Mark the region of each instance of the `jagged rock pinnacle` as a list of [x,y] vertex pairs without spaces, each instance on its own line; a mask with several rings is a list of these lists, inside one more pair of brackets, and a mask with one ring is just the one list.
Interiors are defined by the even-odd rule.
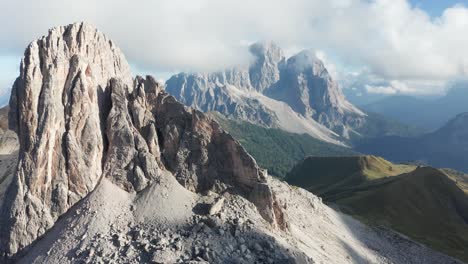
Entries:
[[[14,84],[10,105],[10,125],[19,135],[20,148],[17,170],[4,203],[1,239],[2,252],[11,257],[26,247],[50,229],[61,215],[94,190],[102,178],[106,178],[127,192],[138,192],[157,182],[162,173],[169,170],[185,188],[197,192],[231,189],[254,202],[264,217],[274,225],[277,217],[283,218],[274,207],[274,196],[265,183],[265,175],[250,155],[228,134],[221,130],[215,122],[200,112],[185,107],[166,93],[153,77],[133,79],[124,56],[111,40],[90,25],[82,23],[51,29],[47,35],[31,43],[27,49],[21,64],[20,75]],[[262,191],[251,195],[254,190]]]

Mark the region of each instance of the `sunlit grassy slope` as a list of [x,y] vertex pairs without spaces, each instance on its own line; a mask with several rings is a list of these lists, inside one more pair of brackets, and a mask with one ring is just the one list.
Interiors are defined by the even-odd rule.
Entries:
[[375,180],[397,175],[414,170],[416,166],[410,165],[399,165],[393,164],[380,157],[372,156],[325,157],[317,157],[313,156],[307,158],[294,167],[287,177],[287,181],[291,184],[299,186],[309,190],[314,193],[323,197],[328,200],[333,200],[350,192],[354,187],[361,186],[373,185]]
[[325,201],[335,203],[343,211],[371,224],[389,227],[433,248],[468,262],[468,196],[461,188],[466,182],[459,180],[463,177],[450,170],[450,176],[444,171],[428,167],[417,167],[406,165],[395,165],[381,158],[370,156],[359,157],[321,158],[315,157],[307,158],[296,166],[286,178],[289,183],[303,187],[323,197]]

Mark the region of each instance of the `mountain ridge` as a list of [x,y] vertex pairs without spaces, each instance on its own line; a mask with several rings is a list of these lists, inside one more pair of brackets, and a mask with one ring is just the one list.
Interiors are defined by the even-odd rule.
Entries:
[[343,211],[374,225],[380,225],[391,228],[425,244],[466,261],[468,257],[465,250],[468,243],[466,236],[468,232],[468,195],[461,189],[463,185],[458,183],[443,171],[429,167],[394,164],[374,156],[365,156],[348,158],[336,157],[320,158],[314,157],[308,158],[298,164],[290,173],[286,179],[289,183],[306,188],[322,197],[326,202],[335,204]]
[[[273,212],[272,194],[268,186],[264,184],[265,176],[251,156],[215,123],[199,112],[186,108],[166,93],[152,77],[138,77],[133,81],[124,57],[111,41],[88,24],[82,23],[51,29],[48,36],[30,44],[21,65],[20,77],[16,80],[10,102],[9,125],[19,136],[20,148],[18,168],[4,204],[1,249],[8,256],[13,256],[51,228],[60,216],[95,189],[101,178],[105,178],[126,192],[141,192],[152,182],[164,176],[164,171],[170,171],[187,189],[198,192],[237,186],[237,192],[259,202],[259,212],[273,224],[281,213],[280,208]],[[184,154],[192,149],[199,149],[193,155],[181,160]],[[54,100],[53,94],[62,94],[62,100]],[[207,164],[206,159],[209,155],[212,163]]]
[[[332,80],[322,62],[309,51],[304,51],[286,59],[278,46],[270,41],[266,43],[256,43],[250,46],[250,50],[255,58],[254,62],[246,69],[236,68],[214,73],[177,74],[166,81],[166,90],[187,105],[192,106],[204,112],[217,111],[228,117],[269,127],[278,127],[290,132],[307,133],[314,137],[324,139],[323,133],[336,141],[336,134],[347,137],[351,126],[360,127],[362,122],[357,120],[362,118],[366,115],[347,101],[339,88],[337,83]],[[271,106],[271,100],[287,104],[289,116],[299,115],[288,123],[280,119],[281,111]],[[305,127],[305,131],[298,131],[295,127],[302,123],[309,123],[310,128]]]
[[185,106],[167,93],[154,77],[133,77],[124,56],[112,41],[94,27],[84,22],[51,29],[47,35],[33,42],[26,50],[10,102],[8,128],[18,133],[19,147],[15,171],[1,171],[12,179],[2,203],[0,218],[0,261],[7,263],[172,263],[228,263],[234,260],[247,263],[343,263],[366,261],[377,263],[425,262],[440,263],[459,263],[454,259],[389,232],[382,233],[328,207],[316,196],[302,189],[294,188],[269,176],[233,137],[221,128],[217,122],[198,110]]
[[435,131],[456,115],[463,112],[467,112],[468,108],[465,103],[468,97],[468,90],[465,82],[452,87],[444,96],[437,99],[421,99],[410,96],[393,96],[382,99],[377,102],[371,104],[360,106],[365,110],[381,114],[388,117],[395,119],[401,122],[415,126],[428,132]]
[[413,161],[438,167],[446,167],[467,172],[468,169],[465,157],[468,152],[468,147],[467,142],[468,134],[467,119],[468,113],[461,113],[456,116],[447,122],[444,126],[433,132],[414,137],[401,137],[397,136],[385,137],[379,137],[366,140],[356,145],[356,150],[361,152],[373,154],[384,157],[390,160],[398,162],[408,162]]

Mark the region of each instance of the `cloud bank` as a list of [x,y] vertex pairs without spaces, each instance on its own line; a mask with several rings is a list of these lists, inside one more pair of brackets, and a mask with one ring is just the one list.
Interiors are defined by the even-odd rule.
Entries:
[[122,0],[85,0],[75,1],[53,0],[30,1],[22,0],[0,0],[0,54],[20,54],[31,40],[45,34],[48,28],[83,20],[94,24],[117,42],[131,62],[140,68],[155,72],[188,71],[208,71],[246,63],[250,59],[244,43],[260,40],[274,40],[286,49],[313,48],[340,60],[338,67],[364,68],[387,83],[397,82],[409,89],[433,89],[419,83],[428,81],[441,82],[468,76],[468,9],[460,5],[447,8],[440,17],[432,18],[423,11],[413,7],[405,0],[332,0],[328,1],[316,0],[190,0],[142,0],[138,1]]

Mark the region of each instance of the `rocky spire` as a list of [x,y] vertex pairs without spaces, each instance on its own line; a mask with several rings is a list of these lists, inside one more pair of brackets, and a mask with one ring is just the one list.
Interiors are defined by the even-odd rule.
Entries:
[[196,192],[205,192],[211,190],[235,192],[251,200],[265,219],[274,225],[279,224],[284,226],[283,215],[275,202],[274,194],[265,183],[266,175],[257,165],[255,161],[230,135],[226,133],[211,119],[199,112],[184,106],[166,93],[153,77],[132,79],[128,64],[119,49],[101,33],[89,25],[80,23],[51,29],[48,35],[29,44],[21,64],[20,75],[14,85],[10,102],[10,126],[18,133],[20,144],[19,159],[15,175],[2,208],[1,231],[1,250],[8,258],[25,248],[51,228],[60,216],[96,188],[103,176],[127,192],[138,192],[152,184],[156,184],[163,171],[170,171],[185,188]]
[[105,105],[104,99],[108,80],[118,76],[131,85],[131,77],[129,67],[122,53],[109,39],[89,25],[81,23],[63,27],[58,27],[50,30],[48,35],[31,43],[26,50],[20,66],[20,75],[14,84],[10,101],[10,127],[17,132],[20,144],[19,159],[16,175],[8,195],[9,200],[4,202],[7,218],[2,225],[4,232],[2,236],[4,245],[8,253],[13,253],[26,246],[52,226],[56,219],[78,201],[94,189],[101,176],[103,155],[106,143],[101,130],[103,123],[101,112]]
[[348,125],[352,127],[359,127],[359,123],[363,122],[364,113],[347,101],[338,84],[331,76],[322,61],[310,50],[305,50],[287,59],[289,60],[280,68],[280,77],[278,82],[266,93],[271,97],[285,102],[289,105],[297,112],[307,117],[311,117],[332,130],[337,130]]
[[270,87],[279,80],[280,76],[279,67],[285,61],[285,57],[282,50],[278,45],[273,42],[258,42],[250,46],[250,51],[255,59],[253,63],[249,66],[250,81],[252,85],[257,91],[262,92]]

